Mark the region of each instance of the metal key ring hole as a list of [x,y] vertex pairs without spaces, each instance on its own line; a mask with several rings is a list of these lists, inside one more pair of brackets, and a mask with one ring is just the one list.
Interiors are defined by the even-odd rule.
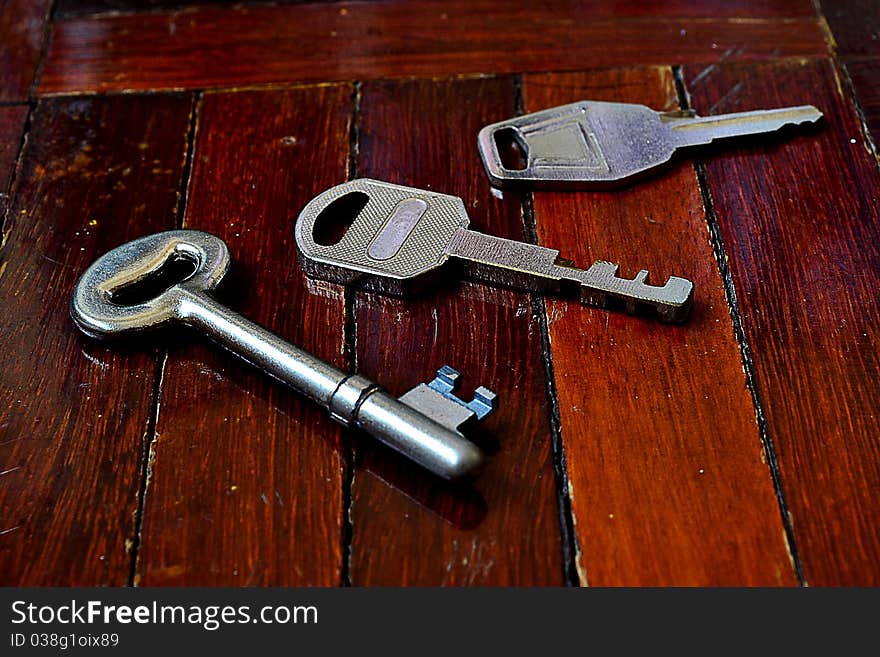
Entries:
[[357,217],[366,206],[370,199],[369,195],[360,191],[351,191],[330,202],[316,217],[312,229],[312,237],[315,243],[321,246],[332,246],[338,244],[345,236]]
[[156,268],[141,278],[128,282],[106,291],[109,302],[117,306],[123,307],[141,304],[157,298],[169,289],[191,278],[198,270],[201,264],[198,255],[179,248],[172,253]]
[[216,287],[228,271],[230,261],[226,245],[217,237],[200,231],[179,230],[155,234],[126,243],[108,252],[89,267],[77,284],[71,304],[71,315],[80,329],[94,337],[107,337],[156,329],[179,318],[181,300],[185,294],[209,291]]
[[492,136],[496,153],[503,168],[509,171],[521,171],[526,169],[528,165],[528,146],[517,128],[509,126],[495,131]]

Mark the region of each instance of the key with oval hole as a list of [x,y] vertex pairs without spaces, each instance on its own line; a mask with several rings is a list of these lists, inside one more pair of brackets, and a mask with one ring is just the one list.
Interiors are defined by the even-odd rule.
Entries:
[[432,382],[420,384],[397,400],[361,375],[348,375],[221,305],[209,294],[222,281],[231,261],[224,241],[201,231],[181,230],[155,234],[126,243],[101,257],[86,271],[76,286],[71,306],[71,314],[78,327],[91,337],[102,338],[139,334],[173,324],[184,324],[206,334],[211,340],[328,409],[332,419],[347,427],[358,427],[435,474],[450,480],[473,476],[484,463],[484,452],[462,434],[463,426],[481,420],[495,409],[496,395],[482,386],[476,389],[473,401],[465,402],[454,394],[459,373],[445,365]]
[[714,140],[776,131],[786,125],[817,122],[823,114],[812,105],[699,117],[691,110],[657,112],[643,105],[589,101],[582,101],[521,116],[486,126],[478,133],[478,148],[490,181],[494,186],[509,186],[523,183],[536,187],[561,188],[567,187],[590,188],[612,187],[629,182],[670,161],[676,149],[708,144]]
[[[420,278],[452,259],[461,262],[469,276],[492,283],[545,292],[563,292],[570,287],[584,303],[606,308],[619,307],[631,313],[650,308],[660,320],[680,323],[687,319],[692,303],[693,283],[673,275],[662,287],[648,283],[648,271],[642,270],[632,279],[618,277],[618,265],[603,261],[594,262],[587,270],[574,268],[571,262],[560,258],[557,250],[488,235],[468,229],[469,219],[463,201],[457,197],[370,179],[356,179],[325,191],[308,203],[297,219],[295,233],[301,264],[309,276],[344,284],[363,282],[367,288],[399,294],[409,291],[411,279]],[[346,229],[343,235],[338,235],[340,226]]]

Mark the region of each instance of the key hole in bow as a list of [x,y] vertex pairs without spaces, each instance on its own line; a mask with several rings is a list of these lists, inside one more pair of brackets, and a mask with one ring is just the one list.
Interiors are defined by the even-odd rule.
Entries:
[[521,139],[518,130],[512,127],[507,127],[496,131],[493,136],[502,166],[508,170],[515,170],[517,171],[526,169],[528,160],[528,149]]
[[141,304],[150,301],[175,285],[186,280],[194,274],[198,268],[198,259],[193,255],[186,253],[174,252],[160,266],[143,277],[110,291],[110,303],[121,306],[129,306]]
[[358,191],[352,191],[334,200],[325,207],[318,215],[313,226],[313,238],[316,243],[322,246],[332,246],[340,242],[357,217],[369,201],[369,197],[366,193]]

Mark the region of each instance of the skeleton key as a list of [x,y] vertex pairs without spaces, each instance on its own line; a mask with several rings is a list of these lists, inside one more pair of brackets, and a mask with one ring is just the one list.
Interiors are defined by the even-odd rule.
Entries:
[[[668,162],[678,148],[707,144],[717,139],[777,131],[785,125],[819,121],[823,114],[813,105],[700,117],[692,111],[657,112],[643,105],[587,101],[583,101],[521,116],[484,127],[478,134],[478,148],[491,183],[497,187],[525,183],[538,187],[611,187],[624,183]],[[511,148],[519,150],[519,161],[505,164],[503,156]]]
[[[607,308],[616,302],[631,314],[642,308],[653,309],[661,321],[683,322],[690,312],[693,284],[689,280],[673,276],[662,287],[647,283],[648,271],[642,270],[632,280],[618,277],[618,265],[598,260],[588,269],[582,270],[561,259],[557,250],[488,235],[468,229],[469,219],[462,200],[457,197],[369,179],[356,179],[327,190],[308,203],[297,219],[295,233],[302,266],[308,275],[343,284],[365,279],[368,287],[399,294],[407,291],[407,282],[441,266],[450,258],[460,261],[471,276],[494,283],[539,291],[559,292],[567,285],[577,289],[581,302]],[[341,223],[351,223],[341,239],[327,239],[328,227]]]
[[[225,242],[212,235],[191,229],[157,233],[125,244],[102,256],[88,269],[77,284],[71,304],[71,315],[82,332],[97,338],[134,335],[175,323],[184,324],[204,333],[216,343],[327,408],[332,419],[345,426],[360,428],[442,478],[455,479],[475,474],[485,459],[477,445],[465,439],[459,429],[466,423],[482,419],[494,409],[496,394],[481,386],[476,390],[474,400],[466,403],[453,394],[459,373],[446,366],[432,382],[420,384],[397,400],[362,376],[345,374],[329,364],[287,342],[221,305],[209,294],[223,279],[231,262]],[[145,299],[132,297],[136,290],[151,281],[156,288],[160,280],[164,289]],[[185,272],[168,283],[168,270],[184,264]]]

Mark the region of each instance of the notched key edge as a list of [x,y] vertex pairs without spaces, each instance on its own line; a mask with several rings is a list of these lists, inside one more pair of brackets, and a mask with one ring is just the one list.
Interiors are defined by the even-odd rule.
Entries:
[[618,264],[600,260],[594,262],[588,270],[576,269],[569,260],[558,258],[556,264],[561,269],[570,269],[571,276],[563,276],[564,280],[579,283],[580,289],[580,298],[583,303],[607,310],[620,310],[631,315],[644,315],[647,308],[660,321],[666,323],[683,323],[689,318],[693,305],[693,281],[677,276],[670,276],[662,286],[649,284],[649,271],[642,268],[632,279],[620,278]]
[[660,321],[672,323],[686,321],[692,306],[693,282],[673,275],[661,287],[648,283],[648,270],[642,270],[632,279],[619,278],[619,265],[601,260],[596,261],[587,269],[579,269],[568,259],[561,257],[558,250],[459,228],[447,248],[446,253],[459,264],[467,277],[494,285],[547,294],[559,294],[576,297],[583,303],[611,310],[622,310],[634,315],[643,314],[641,309],[650,308]]
[[426,383],[421,383],[400,397],[399,401],[417,410],[443,426],[449,429],[460,433],[461,427],[472,421],[480,422],[497,408],[497,394],[482,385],[475,390],[473,400],[466,402],[454,393],[459,384],[460,373],[446,364],[438,370],[434,379]]

